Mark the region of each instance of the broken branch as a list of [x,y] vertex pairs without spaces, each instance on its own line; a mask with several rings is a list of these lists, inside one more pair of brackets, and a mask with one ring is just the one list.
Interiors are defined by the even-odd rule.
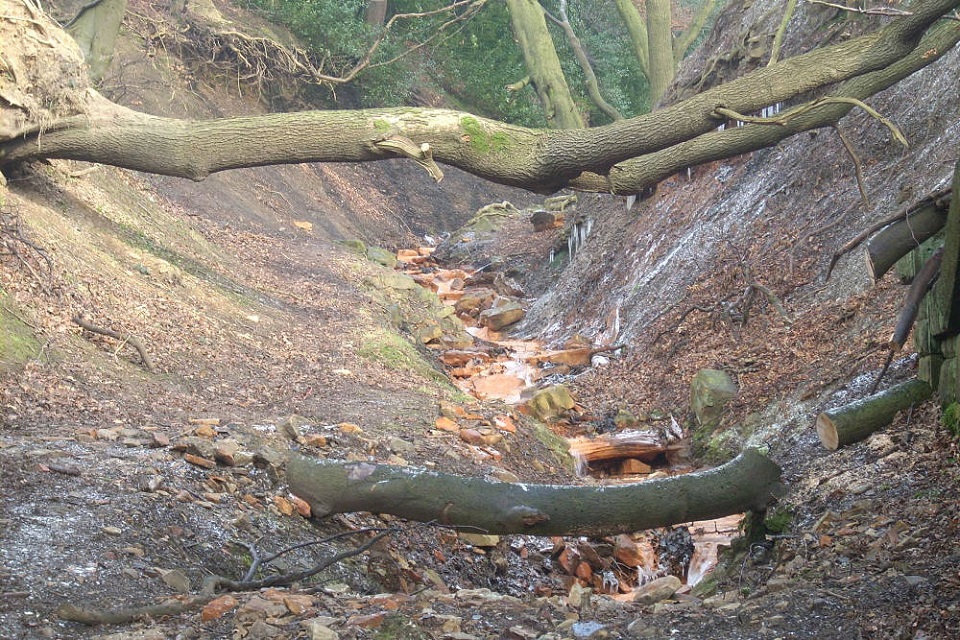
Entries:
[[495,534],[520,533],[535,535],[608,535],[718,517],[765,507],[780,490],[780,467],[754,449],[748,449],[735,459],[717,468],[685,475],[626,485],[598,486],[539,485],[498,482],[476,477],[465,477],[406,467],[313,459],[295,454],[287,466],[287,479],[292,492],[309,502],[315,516],[321,517],[335,513],[361,511],[391,514],[416,521],[433,522],[460,528],[467,527]]
[[136,337],[132,335],[122,333],[95,325],[79,315],[73,318],[72,321],[83,329],[92,333],[103,335],[118,340],[122,343],[126,343],[133,347],[140,355],[144,368],[151,373],[155,373],[156,369],[146,349],[140,340]]

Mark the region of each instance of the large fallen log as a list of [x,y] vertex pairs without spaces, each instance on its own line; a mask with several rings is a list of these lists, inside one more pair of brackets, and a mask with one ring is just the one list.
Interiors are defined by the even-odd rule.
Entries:
[[649,463],[666,454],[671,449],[671,444],[660,431],[648,430],[629,430],[615,433],[591,437],[579,437],[569,440],[569,454],[580,456],[582,460],[588,464],[601,461],[631,458],[638,459]]
[[287,467],[289,490],[311,504],[313,514],[320,517],[336,513],[359,511],[391,514],[416,521],[431,522],[495,534],[572,535],[604,536],[717,517],[766,507],[780,489],[780,467],[753,448],[718,468],[685,475],[625,485],[596,486],[537,485],[491,481],[483,478],[458,476],[419,469],[358,462],[340,462],[293,456]]
[[876,431],[891,423],[896,414],[900,411],[929,398],[932,394],[932,389],[927,383],[917,379],[913,379],[875,394],[840,407],[822,412],[817,418],[816,425],[821,442],[828,449],[835,450],[839,447],[864,439]]

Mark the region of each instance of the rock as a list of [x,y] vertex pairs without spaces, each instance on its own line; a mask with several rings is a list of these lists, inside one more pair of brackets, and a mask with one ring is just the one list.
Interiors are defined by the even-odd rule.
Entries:
[[278,636],[282,630],[278,627],[270,624],[262,620],[257,620],[249,628],[245,637],[245,640],[264,640]]
[[656,603],[671,597],[682,585],[681,579],[671,575],[656,579],[645,585],[635,590],[633,594],[633,601],[641,605],[647,605]]
[[300,438],[300,429],[304,426],[310,424],[309,420],[296,414],[292,414],[277,425],[277,431],[292,441],[297,442]]
[[162,574],[162,579],[165,584],[175,591],[181,593],[186,593],[190,591],[191,587],[191,582],[184,572],[178,569],[167,571]]
[[214,458],[215,461],[225,466],[234,466],[237,464],[236,455],[239,449],[239,444],[233,440],[226,440],[215,443]]
[[541,232],[564,226],[565,216],[562,212],[553,212],[541,209],[534,212],[530,220],[533,226],[535,232]]
[[480,312],[491,304],[496,297],[496,292],[488,288],[475,288],[465,292],[456,303],[454,307],[457,313],[472,316],[477,316]]
[[258,595],[251,598],[241,606],[236,615],[237,622],[248,623],[269,618],[276,618],[284,615],[288,612],[286,606],[281,602],[273,602]]
[[201,612],[201,620],[207,622],[218,619],[228,612],[236,607],[239,603],[237,599],[230,595],[223,595],[211,601],[204,606]]
[[190,436],[181,439],[173,448],[177,451],[183,451],[196,456],[209,459],[214,457],[215,453],[215,448],[211,440],[195,436]]
[[194,455],[189,453],[185,453],[184,458],[187,462],[195,466],[207,469],[212,469],[216,467],[216,462],[208,458]]
[[575,408],[575,402],[568,389],[565,385],[554,385],[538,391],[526,404],[535,417],[545,422],[559,417],[566,411]]
[[621,464],[621,473],[625,475],[636,474],[648,474],[652,472],[652,467],[640,460],[630,458],[632,459],[625,459]]
[[459,432],[459,426],[457,422],[445,416],[440,416],[435,421],[435,427],[440,430],[451,432]]
[[315,447],[320,448],[328,446],[329,442],[327,437],[321,434],[309,434],[305,436],[304,435],[303,444]]
[[523,319],[525,315],[525,311],[519,303],[515,302],[508,302],[500,306],[488,309],[480,313],[479,318],[479,322],[481,326],[485,326],[494,331],[498,331]]
[[541,363],[546,363],[567,365],[571,367],[579,367],[588,365],[590,361],[591,349],[588,347],[579,347],[575,348],[546,352],[533,357],[530,361],[535,361]]
[[498,467],[493,467],[486,477],[489,480],[493,480],[501,482],[514,483],[519,483],[520,481],[517,475],[505,469]]
[[620,534],[615,538],[614,553],[614,557],[622,563],[631,567],[637,567],[644,565],[644,559],[637,544],[631,537],[626,534]]
[[391,437],[388,442],[388,447],[392,452],[400,454],[412,452],[416,450],[416,445],[413,443],[398,437]]
[[335,623],[335,619],[324,616],[303,621],[301,624],[309,635],[310,640],[339,640],[339,634],[330,628],[330,625]]
[[299,616],[310,609],[315,606],[315,600],[311,595],[297,594],[289,594],[284,596],[280,599],[291,614]]
[[253,463],[257,468],[265,470],[272,480],[277,480],[280,476],[280,471],[285,465],[289,456],[289,450],[285,453],[269,447],[262,447],[255,452],[253,458]]
[[194,435],[205,438],[212,439],[217,435],[217,433],[214,427],[208,424],[202,424],[194,429]]
[[522,286],[514,279],[501,272],[497,274],[494,280],[494,287],[500,295],[521,298],[526,296],[525,292]]
[[459,436],[463,441],[476,446],[492,446],[497,444],[503,440],[502,434],[490,428],[483,427],[478,429],[471,428],[467,428],[459,430]]
[[694,377],[691,383],[691,408],[696,418],[698,425],[703,429],[711,431],[718,426],[726,404],[737,394],[737,386],[726,372],[713,369],[701,369]]
[[369,283],[373,286],[382,289],[409,290],[416,290],[419,286],[416,281],[411,277],[402,273],[389,271],[389,272],[379,273],[369,278]]
[[458,537],[468,544],[478,547],[495,547],[500,541],[500,536],[496,535],[488,534],[471,533],[462,531],[458,533]]

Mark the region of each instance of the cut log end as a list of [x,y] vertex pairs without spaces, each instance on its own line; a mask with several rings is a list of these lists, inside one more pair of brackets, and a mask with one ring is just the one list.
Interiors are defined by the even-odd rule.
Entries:
[[822,412],[817,418],[816,427],[822,443],[827,448],[831,450],[863,440],[891,423],[897,413],[926,400],[932,395],[932,389],[927,383],[918,379],[913,379],[894,386],[882,392],[858,400],[843,406]]
[[817,417],[816,426],[819,438],[824,447],[830,450],[835,450],[839,448],[839,434],[836,425],[830,417],[823,412]]

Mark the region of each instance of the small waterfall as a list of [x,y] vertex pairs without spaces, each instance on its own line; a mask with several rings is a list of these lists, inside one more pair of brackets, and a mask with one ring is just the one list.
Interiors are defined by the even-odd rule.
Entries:
[[569,453],[572,459],[575,475],[579,477],[587,476],[589,468],[586,458],[580,451],[570,451]]
[[593,225],[593,219],[588,218],[584,221],[574,223],[570,230],[568,238],[568,258],[571,263],[575,255],[591,233]]

